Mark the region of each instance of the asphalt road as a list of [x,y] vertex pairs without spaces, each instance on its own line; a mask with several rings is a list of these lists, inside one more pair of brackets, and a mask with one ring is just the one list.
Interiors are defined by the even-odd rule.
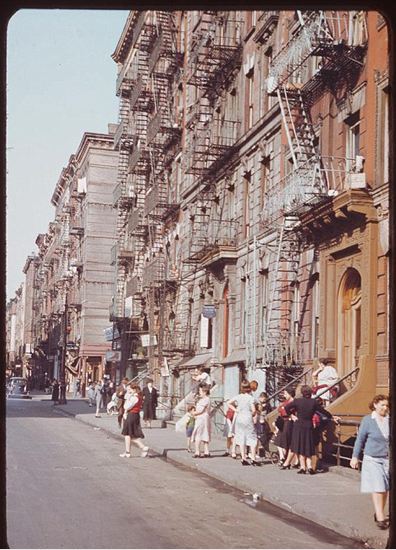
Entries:
[[9,548],[276,548],[359,548],[355,543],[317,525],[261,502],[255,508],[248,496],[222,483],[191,470],[175,466],[158,457],[140,458],[138,449],[134,448],[132,459],[121,459],[118,454],[123,451],[123,442],[63,415],[48,401],[35,398],[31,401],[7,400],[7,527]]

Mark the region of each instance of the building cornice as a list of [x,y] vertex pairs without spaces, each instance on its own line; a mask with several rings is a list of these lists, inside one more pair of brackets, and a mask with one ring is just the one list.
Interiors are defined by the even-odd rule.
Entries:
[[91,146],[96,147],[113,150],[114,136],[109,134],[95,133],[85,132],[79,145],[77,151],[75,155],[75,159],[77,163],[77,166],[81,166]]
[[138,17],[140,12],[136,10],[132,10],[129,14],[118,42],[116,48],[114,52],[111,56],[113,60],[117,63],[123,63],[125,60],[129,52],[133,42],[134,37],[134,33],[133,31]]

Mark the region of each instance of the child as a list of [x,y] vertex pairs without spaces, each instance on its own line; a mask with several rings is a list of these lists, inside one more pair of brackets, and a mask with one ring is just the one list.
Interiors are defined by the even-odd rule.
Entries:
[[226,444],[227,448],[223,456],[230,456],[230,453],[233,458],[237,458],[236,457],[235,447],[233,443],[234,438],[233,429],[233,423],[235,411],[229,407],[226,413],[225,418],[226,420],[223,434],[226,438]]
[[259,449],[262,448],[262,453],[265,457],[265,451],[269,451],[269,441],[272,436],[272,433],[267,421],[266,420],[266,416],[270,409],[269,405],[267,402],[267,394],[264,392],[262,392],[259,397],[259,401],[256,405],[257,414],[255,418],[255,427],[258,441],[256,449],[256,461],[260,454]]
[[189,416],[187,422],[186,427],[187,447],[187,451],[189,452],[193,452],[192,448],[191,447],[191,437],[194,429],[195,423],[195,418],[193,415],[196,409],[195,405],[189,405],[187,409],[187,412]]

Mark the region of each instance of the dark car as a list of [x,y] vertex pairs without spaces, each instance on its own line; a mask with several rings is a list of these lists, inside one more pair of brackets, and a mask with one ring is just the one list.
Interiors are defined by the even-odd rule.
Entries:
[[29,398],[28,386],[27,379],[22,377],[11,377],[8,383],[7,389],[7,393],[8,397],[12,397]]

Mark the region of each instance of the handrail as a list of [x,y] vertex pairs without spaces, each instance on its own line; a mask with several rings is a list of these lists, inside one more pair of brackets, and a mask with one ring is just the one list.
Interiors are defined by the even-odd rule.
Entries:
[[285,390],[285,389],[293,384],[311,372],[314,368],[313,366],[296,377],[295,377],[280,389],[267,398],[267,402],[268,402],[276,397]]
[[[332,442],[332,446],[327,453],[324,453],[323,444],[323,440],[320,452],[320,458],[326,459],[326,457],[334,459],[337,466],[348,466],[351,458],[354,445],[353,443],[349,443],[348,440],[351,436],[350,428],[356,428],[355,434],[351,437],[355,437],[360,424],[360,420],[347,420],[339,419],[335,425],[334,435],[336,440]],[[342,427],[349,428],[348,432],[343,432]],[[359,457],[359,470],[361,466],[361,461]],[[358,416],[365,416],[363,415],[355,415]]]

